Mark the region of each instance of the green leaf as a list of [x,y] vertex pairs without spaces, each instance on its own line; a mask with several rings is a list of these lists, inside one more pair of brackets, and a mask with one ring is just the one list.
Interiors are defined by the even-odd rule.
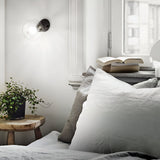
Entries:
[[[21,105],[26,101],[33,106],[29,106],[29,110],[30,108],[32,115],[36,111],[38,107],[35,106],[41,103],[44,103],[44,101],[36,95],[36,91],[37,92],[40,90],[30,89],[28,88],[21,83],[15,82],[11,76],[9,82],[5,82],[6,87],[6,91],[1,93],[0,94],[0,113],[1,111],[4,115],[5,114],[9,112],[10,112],[14,113],[19,107]],[[4,119],[8,119],[10,118],[9,116]],[[1,115],[0,117],[1,119]]]

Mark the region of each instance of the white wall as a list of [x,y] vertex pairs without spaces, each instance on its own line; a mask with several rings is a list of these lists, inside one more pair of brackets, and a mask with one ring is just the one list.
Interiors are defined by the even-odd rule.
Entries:
[[[68,85],[69,67],[68,38],[69,16],[69,0],[6,0],[6,41],[5,39],[6,46],[5,63],[6,71],[5,69],[6,81],[12,76],[15,80],[22,81],[31,87],[40,89],[39,96],[45,100],[46,104],[39,107],[38,114],[46,116],[46,122],[42,129],[43,136],[53,130],[57,130],[60,131],[63,127],[71,108],[75,95],[75,91]],[[84,0],[84,22],[84,49],[84,63],[86,68],[90,65],[95,65],[96,58],[100,56],[106,56],[107,54],[108,13],[107,8],[108,0]],[[35,40],[28,40],[23,33],[23,26],[28,22],[36,20],[38,21],[43,18],[48,18],[51,23],[51,27],[48,32],[43,33],[42,36]],[[34,135],[32,131],[22,133],[16,133],[16,144],[27,144],[34,140]],[[1,144],[5,143],[6,134],[3,133],[4,138],[0,142]],[[29,113],[28,109],[26,113]]]
[[1,19],[0,28],[0,74],[1,72],[0,81],[0,89],[2,86],[1,84],[3,84],[5,80],[5,76],[4,78],[5,72],[5,63],[4,65],[5,61],[5,0],[0,0],[0,21]]
[[[68,85],[68,29],[68,0],[6,0],[6,80],[8,80],[11,76],[17,80],[27,83],[31,87],[40,89],[39,96],[41,97],[46,101],[47,105],[38,109],[38,114],[46,116],[46,122],[42,129],[43,136],[52,130],[61,130],[68,115],[75,95],[75,91]],[[51,23],[51,27],[49,31],[45,33],[39,38],[36,40],[29,40],[24,37],[22,30],[24,25],[28,22],[34,20],[40,20],[43,18],[48,18]],[[19,144],[28,143],[34,140],[34,135],[31,131],[27,133],[16,133],[16,142]],[[2,140],[1,143],[5,143]]]
[[122,12],[123,14],[122,10],[123,2],[122,0],[111,0],[112,11],[110,12],[112,12],[111,16],[112,16],[111,28],[112,32],[112,51],[111,55],[114,57],[122,56],[123,46],[122,42],[123,36],[122,38],[123,34],[123,30],[122,25],[123,19]]
[[85,15],[84,20],[84,40],[85,44],[84,45],[84,49],[86,56],[86,68],[90,65],[96,66],[96,59],[99,57],[107,56],[108,42],[108,32],[109,28],[108,23],[109,23],[108,14],[108,8],[109,0],[85,0],[84,3],[85,8],[84,11],[85,12],[84,15]]

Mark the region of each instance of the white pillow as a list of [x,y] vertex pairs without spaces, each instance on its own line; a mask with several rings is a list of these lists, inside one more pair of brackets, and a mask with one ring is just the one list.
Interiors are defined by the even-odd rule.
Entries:
[[114,79],[109,75],[101,70],[97,69],[87,100],[83,106],[83,110],[78,121],[76,131],[70,146],[70,149],[102,153],[109,153],[121,151],[131,151],[131,150],[143,152],[154,155],[160,157],[160,92],[160,88],[144,89],[134,89],[126,84]]

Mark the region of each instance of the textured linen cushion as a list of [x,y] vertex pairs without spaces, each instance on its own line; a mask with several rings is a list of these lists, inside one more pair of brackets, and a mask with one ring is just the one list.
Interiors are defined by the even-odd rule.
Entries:
[[88,95],[88,93],[93,77],[95,70],[94,68],[90,66],[87,71],[85,76],[80,87],[77,92],[69,117],[65,124],[65,125],[61,133],[58,138],[58,140],[68,143],[71,143],[71,141],[74,135],[76,128],[76,124],[80,114],[82,110],[82,106]]
[[77,128],[71,144],[70,149],[86,151],[102,153],[107,153],[123,151],[129,151],[131,150],[143,152],[157,156],[160,156],[160,116],[160,88],[140,89],[134,89],[126,84],[123,83],[118,80],[114,80],[111,76],[101,70],[97,69],[96,73],[94,78],[88,95],[87,100],[84,104],[82,112],[77,123]]
[[157,78],[153,78],[136,84],[134,85],[133,86],[138,89],[141,88],[155,88],[157,86],[158,80]]
[[88,72],[83,73],[83,76],[94,76],[96,69],[94,67],[90,66],[89,67],[87,71]]

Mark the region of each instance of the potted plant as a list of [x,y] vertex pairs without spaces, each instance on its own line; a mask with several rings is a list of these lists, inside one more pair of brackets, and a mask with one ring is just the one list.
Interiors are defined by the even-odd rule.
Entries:
[[31,109],[31,113],[34,114],[37,108],[36,105],[44,102],[42,99],[37,97],[36,93],[38,90],[33,89],[29,89],[26,87],[25,87],[20,83],[15,82],[11,76],[10,81],[5,83],[6,89],[6,91],[1,93],[0,96],[0,114],[1,112],[0,118],[16,120],[14,119],[24,119],[25,115],[25,105],[27,101],[29,104],[29,108]]

